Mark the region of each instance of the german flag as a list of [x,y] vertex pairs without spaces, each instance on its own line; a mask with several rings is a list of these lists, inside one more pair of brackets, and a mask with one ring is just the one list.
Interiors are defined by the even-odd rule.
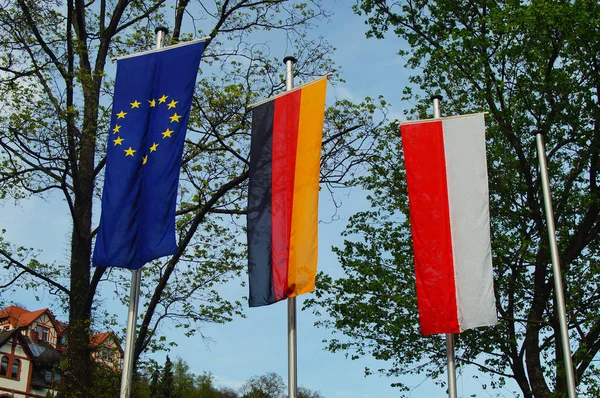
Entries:
[[314,291],[318,249],[318,201],[321,147],[327,78],[323,78],[262,102],[252,110],[252,134],[250,158],[248,210],[249,301],[249,306],[254,307],[268,305],[287,298]]

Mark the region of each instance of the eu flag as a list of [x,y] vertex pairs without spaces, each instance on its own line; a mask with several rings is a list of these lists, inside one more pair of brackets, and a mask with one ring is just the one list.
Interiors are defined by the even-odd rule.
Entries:
[[93,256],[93,266],[138,269],[151,260],[176,253],[175,222],[176,198],[185,136],[200,59],[205,46],[205,42],[197,42],[142,54],[118,60],[111,122],[107,147],[105,178],[102,199],[102,213]]

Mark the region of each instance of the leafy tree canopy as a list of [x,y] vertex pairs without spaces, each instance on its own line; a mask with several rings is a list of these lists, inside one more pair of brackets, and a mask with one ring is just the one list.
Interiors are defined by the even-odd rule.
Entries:
[[[442,110],[445,116],[487,111],[487,143],[493,259],[499,326],[468,331],[457,336],[456,354],[459,367],[472,366],[492,379],[488,387],[501,388],[511,378],[524,397],[566,396],[565,377],[554,292],[536,149],[533,132],[540,130],[545,133],[555,215],[567,309],[570,340],[577,387],[581,396],[596,396],[599,390],[597,361],[600,344],[599,280],[600,234],[599,158],[600,148],[600,5],[595,1],[488,1],[357,0],[354,11],[365,17],[369,37],[380,38],[393,34],[406,40],[407,46],[399,51],[413,71],[412,85],[404,90],[404,98],[417,106],[406,113],[409,118],[431,118],[429,95],[441,93],[444,98]],[[402,149],[396,126],[391,126],[376,138],[377,155],[372,157],[370,171],[354,181],[368,192],[371,209],[353,215],[344,234],[344,244],[336,250],[345,274],[340,279],[320,274],[316,299],[308,303],[318,312],[328,314],[319,323],[337,333],[327,345],[330,351],[347,353],[352,359],[369,354],[390,365],[380,371],[389,376],[423,374],[445,384],[445,342],[437,336],[421,337],[418,325],[412,251]],[[404,392],[411,387],[398,382]]]
[[[162,367],[154,363],[151,368],[145,369],[150,373],[164,374],[171,368],[171,376],[169,380],[163,378],[150,389],[155,393],[151,397],[187,398],[283,398],[287,396],[287,387],[281,376],[273,372],[268,373],[264,375],[251,377],[237,391],[231,388],[215,386],[215,378],[211,373],[195,374],[191,371],[188,364],[179,357],[173,364],[168,357]],[[320,392],[304,387],[298,387],[298,398],[323,398]],[[170,396],[161,392],[169,388]],[[138,390],[143,390],[143,385],[135,385]],[[145,396],[137,394],[141,397]]]
[[287,392],[286,386],[281,376],[273,372],[260,376],[255,376],[250,379],[241,387],[240,391],[242,394],[242,398],[283,398]]
[[[64,205],[64,212],[70,216],[70,233],[61,247],[68,248],[68,254],[59,253],[47,263],[41,260],[34,241],[20,248],[0,236],[0,263],[5,270],[0,277],[0,290],[48,291],[69,312],[69,345],[66,376],[61,379],[67,396],[90,397],[93,377],[89,338],[94,329],[104,330],[116,322],[114,315],[102,307],[104,292],[127,301],[130,273],[113,269],[91,268],[90,263],[99,210],[113,85],[111,57],[154,48],[156,26],[168,26],[167,45],[192,38],[209,37],[196,90],[184,153],[177,213],[178,252],[169,258],[159,260],[144,268],[139,332],[135,344],[135,360],[149,350],[165,349],[172,343],[161,332],[161,324],[167,320],[190,335],[198,332],[204,322],[224,323],[242,314],[242,302],[223,298],[215,287],[238,277],[244,268],[244,246],[230,243],[243,241],[250,130],[249,104],[282,91],[285,87],[282,61],[271,54],[270,42],[287,43],[298,61],[295,71],[298,84],[335,69],[328,56],[332,48],[321,38],[310,36],[311,27],[328,15],[320,0],[239,0],[191,2],[187,0],[94,1],[0,0],[0,96],[4,101],[0,116],[0,200],[19,202],[25,199],[53,200]],[[369,137],[378,124],[372,118],[377,109],[385,110],[385,103],[368,99],[358,105],[343,100],[328,109],[323,143],[322,180],[327,190],[341,184],[371,148]]]

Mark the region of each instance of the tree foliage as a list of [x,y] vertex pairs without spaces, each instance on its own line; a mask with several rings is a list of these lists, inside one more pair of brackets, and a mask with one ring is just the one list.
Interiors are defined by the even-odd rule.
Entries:
[[[159,25],[169,26],[168,43],[209,36],[201,67],[202,73],[197,85],[184,154],[177,214],[178,252],[170,258],[159,260],[144,269],[140,322],[135,347],[135,360],[146,350],[166,348],[172,343],[160,333],[161,322],[168,321],[194,335],[205,322],[225,323],[241,313],[241,302],[224,299],[215,288],[239,275],[243,267],[244,246],[230,244],[242,240],[249,151],[249,104],[285,89],[281,60],[271,55],[270,40],[290,44],[298,61],[295,73],[299,83],[331,70],[330,47],[322,38],[309,38],[310,27],[326,14],[320,0],[232,0],[208,2],[176,1],[176,6],[163,0],[56,1],[1,0],[0,96],[4,99],[0,117],[0,199],[16,201],[37,198],[62,202],[71,220],[67,259],[61,254],[48,264],[41,261],[34,241],[24,247],[16,247],[0,236],[0,261],[6,270],[2,275],[1,290],[45,289],[60,299],[69,313],[69,345],[66,376],[61,379],[67,395],[81,397],[91,396],[92,375],[89,336],[102,320],[113,321],[113,315],[102,308],[102,292],[126,301],[130,277],[125,271],[90,267],[102,180],[113,83],[111,57],[153,48],[155,41],[154,28]],[[341,101],[328,110],[323,144],[322,179],[328,189],[343,182],[363,154],[371,150],[370,131],[377,127],[372,114],[385,104],[366,99],[361,105]]]
[[311,390],[311,389],[301,386],[299,387],[298,388],[298,392],[297,397],[300,398],[324,398],[320,391]]
[[170,359],[168,355],[166,357],[165,363],[160,374],[158,389],[156,392],[157,398],[175,398],[175,377],[173,369],[173,364]]
[[242,398],[282,398],[287,394],[286,386],[281,376],[273,372],[270,372],[265,375],[259,376],[255,376],[250,379],[242,386],[240,390]]
[[[267,373],[267,374],[250,378],[240,389],[240,394],[241,398],[283,398],[287,397],[287,387],[282,377],[276,373],[272,372]],[[297,392],[298,398],[323,398],[320,392],[299,385]]]
[[[287,397],[287,387],[281,376],[273,372],[268,373],[264,375],[252,377],[241,386],[238,391],[227,387],[216,387],[214,377],[210,372],[199,375],[193,373],[186,362],[179,357],[173,364],[168,357],[162,367],[154,364],[152,370],[147,369],[151,373],[164,374],[169,368],[171,376],[168,380],[163,377],[150,388],[153,394],[148,396],[159,398],[167,397],[172,398],[282,398]],[[298,398],[323,398],[320,392],[303,387],[298,387]],[[171,394],[163,393],[167,388]],[[140,391],[142,386],[136,386]],[[140,398],[145,396],[137,394]]]
[[[119,396],[120,392],[121,377],[122,375],[120,370],[112,367],[105,364],[97,362],[93,364],[93,373],[91,393],[90,398],[113,398]],[[132,387],[131,398],[148,398],[155,397],[157,389],[153,389],[150,381],[144,373],[134,372],[132,379]],[[60,398],[68,395],[68,392],[64,391],[63,386],[58,385],[56,390],[48,390],[47,394],[48,398]],[[56,369],[55,372],[61,372],[60,369]]]
[[[404,99],[418,105],[406,114],[413,119],[431,117],[429,95],[442,93],[444,116],[487,111],[487,141],[493,259],[499,326],[468,331],[455,337],[458,366],[472,366],[492,379],[488,387],[499,388],[512,378],[524,397],[566,396],[565,375],[547,233],[534,135],[539,129],[545,133],[561,263],[572,357],[578,390],[582,396],[596,396],[598,389],[598,369],[596,363],[600,342],[599,282],[600,234],[599,158],[600,148],[600,7],[596,1],[491,1],[358,0],[354,10],[365,17],[370,37],[381,38],[392,33],[406,40],[407,47],[399,50],[412,71],[411,86],[404,90]],[[354,181],[368,192],[371,209],[353,215],[344,234],[345,242],[337,251],[345,276],[338,278],[320,275],[318,297],[311,303],[317,312],[327,312],[320,324],[338,333],[328,343],[329,350],[346,352],[352,359],[369,354],[390,364],[382,372],[390,376],[421,374],[436,379],[445,371],[444,341],[436,336],[419,336],[407,198],[401,146],[396,126],[392,126],[377,139],[377,156],[372,157],[370,172]],[[411,387],[399,383],[405,391]]]

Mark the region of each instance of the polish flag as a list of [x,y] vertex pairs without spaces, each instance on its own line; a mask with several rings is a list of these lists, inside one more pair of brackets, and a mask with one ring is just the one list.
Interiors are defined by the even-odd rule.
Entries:
[[484,114],[462,116],[404,123],[400,126],[405,161],[414,252],[418,306],[421,331],[423,335],[442,333],[458,333],[473,327],[495,325],[497,321],[493,283],[490,236],[488,179],[486,159]]

